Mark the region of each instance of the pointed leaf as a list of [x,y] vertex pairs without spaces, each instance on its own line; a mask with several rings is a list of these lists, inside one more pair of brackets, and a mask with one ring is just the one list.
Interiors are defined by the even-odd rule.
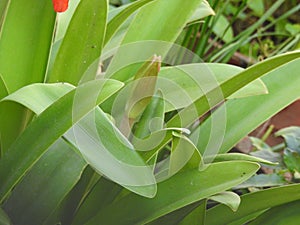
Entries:
[[[229,151],[236,143],[269,118],[300,97],[299,88],[300,79],[296,72],[299,70],[300,60],[296,59],[275,69],[262,78],[270,93],[266,95],[254,96],[243,99],[237,99],[230,101],[230,100],[214,112],[213,116],[216,118],[221,117],[226,109],[226,123],[225,132],[222,138],[222,144],[218,152],[223,153]],[[194,135],[199,137],[197,146],[200,151],[201,152],[205,151],[208,141],[210,138],[211,132],[196,132],[192,134],[191,139],[194,140]],[[211,120],[209,117],[201,126],[200,130],[207,131],[211,130]],[[267,67],[273,67],[272,60],[265,64]],[[277,59],[285,58],[285,54]],[[286,76],[282,76],[282,74],[286,74]],[[291,54],[298,54],[296,52]]]
[[222,192],[208,198],[211,200],[218,202],[227,206],[233,211],[237,211],[240,204],[241,199],[240,198],[236,193],[232,192]]
[[61,139],[55,143],[30,170],[23,179],[13,191],[4,205],[4,208],[14,224],[42,224],[51,213],[57,208],[59,204],[70,191],[78,181],[83,170],[87,165],[82,158],[69,147],[64,140]]
[[[181,111],[168,122],[168,126],[176,127],[180,126],[186,126],[190,124],[194,121],[200,116],[209,110],[209,108],[221,102],[227,97],[254,80],[277,68],[280,69],[284,65],[296,59],[300,57],[300,51],[295,51],[289,53],[283,54],[266,60],[252,66],[230,79],[225,82],[218,87],[213,88],[209,90],[206,96],[201,97],[192,104],[187,107]],[[196,112],[194,111],[196,106]],[[231,118],[236,118],[235,116]]]
[[[105,35],[108,5],[108,0],[81,0],[73,16],[56,57],[50,76],[48,77],[48,81],[53,82],[64,81],[72,84],[77,85],[89,66],[96,62],[100,56],[103,45],[104,35]],[[93,78],[96,76],[97,68],[99,67],[93,68]]]
[[105,35],[105,39],[104,44],[106,44],[112,37],[118,29],[124,22],[129,16],[130,16],[137,10],[141,7],[148,3],[154,1],[152,0],[142,0],[134,2],[133,3],[127,6],[121,11],[111,19],[107,25],[107,31]]
[[[0,25],[1,34],[0,43],[0,73],[5,84],[8,94],[9,94],[22,87],[31,83],[44,81],[53,34],[55,19],[55,14],[51,1],[44,1],[26,0],[14,1],[10,0],[3,24]],[[10,103],[0,107],[0,131],[2,152],[6,152],[12,143],[19,135],[27,124],[30,117],[30,113],[22,107]],[[8,2],[1,0],[0,9]],[[19,30],[16,32],[16,27]],[[0,14],[0,21],[2,19]]]

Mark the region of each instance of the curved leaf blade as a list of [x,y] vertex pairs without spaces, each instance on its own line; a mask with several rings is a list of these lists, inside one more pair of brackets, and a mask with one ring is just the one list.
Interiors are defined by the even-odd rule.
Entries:
[[[268,88],[270,94],[258,96],[254,96],[243,99],[230,100],[214,112],[214,116],[218,117],[219,113],[223,113],[225,108],[227,117],[226,128],[223,142],[219,150],[219,153],[224,153],[228,151],[240,140],[266,120],[299,98],[299,87],[300,79],[298,75],[300,59],[296,59],[272,71],[262,78],[263,81]],[[210,132],[199,132],[199,139],[197,147],[202,154],[205,149],[209,139]],[[201,126],[201,130],[209,131],[211,126],[211,119],[207,119]],[[270,64],[265,64],[269,67],[274,67]],[[196,131],[192,136],[196,134]]]
[[[110,91],[108,95],[109,96],[122,87],[122,83],[110,80],[99,80],[92,82],[83,84],[65,95],[49,107],[38,116],[14,143],[9,150],[0,160],[0,179],[2,183],[0,187],[0,202],[3,202],[11,190],[38,159],[45,153],[48,148],[68,130],[72,127],[72,125],[78,121],[89,112],[107,96],[99,95],[97,101],[91,103],[90,96],[88,95],[83,96],[83,103],[81,106],[81,110],[75,118],[73,115],[73,100],[76,93],[76,90],[80,88],[84,92],[90,92],[90,90],[94,88],[100,90],[105,85],[109,86]],[[56,112],[64,112],[59,114]]]
[[[212,225],[229,224],[240,219],[249,215],[272,207],[277,206],[294,201],[299,200],[300,198],[300,184],[295,184],[293,185],[289,185],[276,188],[272,188],[265,190],[252,193],[241,196],[241,203],[238,210],[236,212],[232,212],[227,206],[221,205],[212,208],[207,211],[206,224]],[[221,217],[216,215],[223,215]]]
[[[124,225],[139,224],[144,224],[175,210],[220,192],[224,191],[233,186],[247,179],[257,171],[259,167],[259,165],[255,163],[245,162],[224,162],[212,164],[206,169],[200,172],[198,169],[189,170],[176,174],[170,179],[158,184],[158,191],[156,196],[152,199],[148,199],[132,194],[130,194],[112,204],[101,211],[92,219],[86,225],[96,225],[100,220],[107,225],[114,224]],[[130,213],[131,217],[127,217]]]
[[[167,125],[172,127],[185,126],[189,125],[199,117],[209,110],[211,106],[215,105],[223,101],[227,97],[240,89],[254,80],[266,74],[271,71],[284,65],[295,60],[300,57],[300,51],[291,52],[270,58],[247,69],[232,78],[228,80],[219,87],[213,88],[207,92],[206,96],[201,97],[192,104],[187,107],[181,111],[168,122]],[[189,116],[195,114],[195,106],[197,111],[195,116]],[[235,116],[231,118],[236,118]]]

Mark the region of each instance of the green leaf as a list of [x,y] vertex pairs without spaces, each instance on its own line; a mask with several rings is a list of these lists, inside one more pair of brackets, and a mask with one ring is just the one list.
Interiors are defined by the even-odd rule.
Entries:
[[83,172],[80,178],[80,179],[74,187],[63,200],[59,205],[47,219],[43,224],[44,225],[63,224],[71,224],[74,218],[75,213],[77,210],[82,200],[88,191],[89,191],[88,188],[94,178],[100,177],[100,175],[96,174],[94,170],[91,167],[87,166],[85,170]]
[[[0,50],[0,73],[2,77],[2,81],[5,82],[6,89],[9,94],[22,87],[31,83],[38,82],[43,82],[47,66],[50,48],[52,41],[55,19],[55,14],[51,1],[19,0],[21,1],[9,1],[9,6],[6,13],[4,22],[1,27]],[[21,107],[13,104],[7,104],[0,108],[0,131],[2,150],[5,153],[9,147],[16,138],[22,132],[30,117],[28,111]],[[1,0],[0,8],[8,2]],[[3,15],[0,15],[0,20]],[[16,32],[16,27],[19,30]]]
[[[0,203],[4,200],[12,189],[30,168],[46,151],[54,142],[60,138],[63,134],[97,105],[122,87],[122,83],[110,80],[96,80],[96,81],[83,84],[65,95],[49,107],[38,116],[14,143],[9,150],[0,160],[0,179],[2,182],[0,189]],[[79,92],[81,93],[81,101],[80,109],[74,117],[73,113],[74,107],[73,100]],[[100,92],[102,88],[109,91]],[[91,96],[92,92],[96,93],[96,96]],[[65,113],[57,113],[57,111]]]
[[4,205],[4,208],[14,224],[42,224],[51,213],[57,208],[59,204],[75,185],[78,181],[83,170],[87,165],[82,158],[78,155],[68,146],[66,142],[60,139],[53,145],[50,148],[30,170],[24,177],[23,179],[13,191]]
[[[193,14],[195,10],[200,4],[203,1],[199,0],[182,1],[178,0],[157,0],[142,8],[138,13],[131,24],[127,33],[123,41],[123,44],[132,42],[136,41],[151,40],[155,40],[168,41],[173,42],[179,34],[184,27],[188,20]],[[180,9],[180,14],[178,13],[178,9]],[[139,22],[143,20],[143,23]],[[165,23],[161,23],[162,20]]]
[[136,193],[148,197],[153,197],[156,192],[156,185],[154,176],[151,167],[146,165],[145,163],[129,142],[113,124],[103,111],[98,108],[89,114],[84,118],[69,131],[65,135],[66,138],[78,148],[85,159],[99,174],[103,174],[108,178],[115,182]]
[[80,1],[81,0],[71,0],[73,1],[69,1],[68,10],[63,13],[61,13],[57,14],[56,26],[56,30],[54,42],[55,42],[59,41],[63,39],[65,35],[71,20],[78,5]]
[[[277,68],[278,66],[278,71],[281,66],[287,63],[296,59],[300,57],[300,51],[296,51],[284,54],[271,58],[270,58],[247,69],[230,79],[225,82],[218,87],[214,87],[210,90],[208,89],[212,86],[205,87],[207,91],[206,96],[202,96],[193,103],[181,111],[168,122],[167,125],[172,127],[185,126],[189,125],[199,117],[209,110],[210,108],[224,100],[224,99],[251,82],[256,79]],[[291,69],[289,72],[293,72]],[[250,103],[249,106],[253,106]],[[244,113],[245,116],[248,113]],[[237,118],[233,116],[232,118]]]
[[252,222],[249,223],[249,225],[262,225],[260,224],[269,225],[283,225],[281,224],[288,225],[293,225],[298,221],[300,220],[299,209],[300,205],[300,201],[296,201],[290,203],[271,208],[269,210],[258,217]]
[[113,201],[117,196],[120,192],[122,190],[120,186],[102,177],[93,188],[89,194],[86,197],[77,212],[74,218],[72,225],[80,225],[84,224],[91,218],[96,215],[99,210],[101,210],[106,207],[113,202]]
[[[128,62],[131,64],[142,61],[147,59],[155,54],[163,56],[165,55],[170,47],[170,43],[174,42],[196,9],[202,1],[200,0],[192,0],[183,2],[179,0],[157,0],[148,4],[141,8],[131,23],[121,44],[121,46],[125,46],[125,48],[119,48],[106,72],[106,77],[114,77],[119,80],[124,81],[133,76],[139,68],[140,65],[135,64],[128,67],[124,70],[117,72],[121,67],[128,66],[127,61],[136,59],[136,61]],[[150,43],[160,43],[160,45],[155,47],[149,47]],[[141,47],[133,46],[138,41]],[[129,51],[126,46],[130,47],[132,43],[133,47]],[[180,9],[180,13],[178,13],[178,9]],[[160,22],[164,20],[164,24]],[[139,50],[143,47],[143,51]],[[169,44],[165,43],[169,41]],[[162,47],[161,45],[167,45]]]
[[[72,84],[77,85],[86,71],[93,63],[97,63],[101,53],[105,34],[108,6],[107,0],[81,0],[72,18],[57,55],[50,75],[48,78],[48,82],[53,82],[64,81]],[[96,66],[91,73],[94,79],[98,66]]]
[[[18,1],[10,1],[9,6],[2,30],[0,42],[0,72],[10,93],[25,85],[35,82],[42,82],[44,79],[53,32],[55,19],[55,15],[51,1],[43,1],[37,2],[33,0],[22,0]],[[16,33],[16,27],[23,28]]]
[[137,1],[127,6],[121,11],[111,19],[107,25],[107,33],[106,31],[104,45],[109,41],[119,28],[129,16],[130,16],[137,10],[146,4],[153,1],[154,0],[139,0],[141,1]]
[[[243,99],[238,99],[230,100],[214,112],[214,118],[222,118],[225,109],[226,111],[226,120],[224,134],[222,134],[222,145],[217,149],[219,153],[224,153],[228,151],[240,140],[266,120],[294,101],[299,98],[299,86],[300,78],[296,75],[299,68],[300,59],[297,59],[281,66],[277,67],[275,64],[279,64],[278,60],[290,61],[285,57],[288,55],[283,55],[272,59],[266,60],[265,63],[260,63],[241,73],[242,74],[247,74],[252,77],[254,72],[255,74],[264,73],[262,70],[269,70],[269,73],[264,77],[262,79],[269,91],[268,95],[253,96]],[[211,119],[209,118],[192,135],[191,140],[198,140],[197,148],[203,153],[208,145],[208,141],[212,132],[208,132],[211,128]],[[299,57],[299,52],[293,52],[291,56]],[[263,64],[267,68],[260,68]],[[274,63],[272,63],[273,59],[276,59]],[[286,76],[282,76],[282,74],[286,74]],[[271,71],[272,67],[274,70]]]
[[11,94],[3,99],[1,101],[14,101],[19,103],[23,105],[32,111],[36,114],[40,114],[54,102],[58,100],[61,97],[69,92],[74,89],[74,86],[64,83],[47,84],[43,83],[34,83],[36,84],[29,85],[22,88]]
[[[117,182],[135,192],[151,198],[156,192],[156,187],[154,177],[150,168],[145,165],[143,161],[127,140],[100,109],[97,109],[77,124],[68,132],[63,136],[79,150],[89,164],[100,173]],[[32,110],[37,113],[41,112],[63,94],[69,91],[72,87],[66,84],[33,84],[18,91],[10,96],[10,100],[16,101],[28,107]],[[87,104],[94,105],[92,95],[100,90],[92,86],[91,90],[85,89],[77,89],[73,104],[74,106],[72,116],[77,120],[78,112],[81,116],[82,107],[80,103],[85,101]],[[118,81],[107,80],[112,83],[112,86],[108,85],[103,87],[98,102],[102,102],[109,96],[113,94],[121,87]],[[140,187],[127,185],[125,181],[138,182]],[[140,166],[138,170],[133,170],[136,166]],[[85,144],[78,140],[85,140]],[[138,181],[131,181],[134,179],[141,179]],[[38,95],[35,99],[33,94]],[[90,99],[87,103],[86,99]],[[93,127],[94,124],[97,128]]]
[[4,211],[0,208],[0,225],[11,225],[11,223],[8,217]]
[[[221,85],[244,70],[239,67],[225,64],[207,63],[199,63],[197,64],[193,64],[181,65],[173,67],[163,67],[159,74],[159,80],[157,85],[157,89],[160,89],[163,93],[166,100],[166,112],[186,107],[201,97],[203,97],[207,90],[207,84],[211,88]],[[257,79],[239,90],[233,94],[227,97],[227,99],[249,97],[247,96],[264,94],[268,93],[267,89],[263,82],[259,79]],[[207,83],[202,82],[207,79]],[[178,96],[184,96],[179,99]]]
[[218,202],[227,206],[233,211],[237,211],[241,201],[239,195],[233,192],[222,192],[210,197],[209,198],[209,199],[214,201]]
[[266,209],[277,206],[294,201],[299,200],[300,198],[300,184],[290,185],[281,187],[273,188],[244,195],[241,198],[241,203],[238,210],[235,212],[233,212],[227,207],[223,205],[219,205],[210,209],[207,211],[206,224],[212,225],[229,224],[245,217],[254,213],[259,212]]
[[243,162],[224,162],[220,163],[214,163],[204,170],[200,171],[197,169],[188,170],[175,175],[170,179],[158,184],[158,191],[156,196],[152,199],[147,199],[134,194],[130,194],[115,202],[101,211],[92,219],[86,224],[88,225],[98,224],[100,221],[106,225],[115,224],[123,225],[128,224],[143,224],[151,221],[175,210],[215,194],[226,190],[231,187],[236,185],[247,179],[258,170],[259,166],[255,163]]

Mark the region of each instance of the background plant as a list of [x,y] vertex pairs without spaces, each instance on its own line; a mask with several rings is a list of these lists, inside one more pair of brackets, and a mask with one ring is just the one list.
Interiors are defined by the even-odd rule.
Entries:
[[[237,221],[242,223],[257,217],[259,222],[271,213],[276,213],[277,207],[297,204],[299,186],[294,185],[243,195],[241,206],[239,196],[229,190],[252,176],[260,168],[258,163],[273,164],[265,160],[245,155],[227,153],[240,139],[261,123],[299,97],[298,73],[300,53],[296,51],[271,58],[245,70],[229,65],[209,63],[200,63],[175,66],[172,57],[172,48],[146,48],[130,54],[139,59],[136,63],[118,67],[118,62],[124,63],[122,47],[134,43],[143,41],[143,46],[150,41],[174,43],[189,23],[213,13],[207,2],[196,0],[184,2],[177,0],[142,0],[123,7],[109,11],[108,0],[91,0],[73,1],[67,13],[56,16],[50,2],[22,1],[1,1],[0,78],[0,120],[1,124],[0,197],[1,206],[0,217],[4,224],[63,224],[189,224],[201,222],[208,224],[219,224]],[[135,113],[126,115],[133,123],[129,130],[143,141],[165,132],[166,138],[158,145],[146,152],[133,151],[135,147],[149,150],[146,146],[121,133],[120,129],[106,113],[112,113],[116,96],[129,86],[131,80],[136,83],[126,104],[142,93],[141,88],[148,86],[151,96],[133,107]],[[109,174],[110,170],[101,154],[102,150],[108,151],[116,159],[128,164],[145,168],[143,177],[148,185],[136,186],[122,183]],[[162,78],[168,78],[189,94],[191,102],[186,103],[178,97],[179,104],[174,108],[168,107],[161,93],[157,88]],[[227,113],[226,128],[221,136],[224,140],[220,143],[209,138],[219,129],[212,126],[216,123],[215,118],[222,118],[225,108]],[[85,137],[93,140],[99,134],[104,145],[81,147],[76,137]],[[121,166],[115,170],[135,180],[139,178],[139,169],[123,172]],[[201,125],[197,122],[199,118],[219,103],[223,103]],[[157,171],[152,171],[152,164],[160,172],[166,172],[169,179],[156,183]],[[204,89],[199,91],[199,86],[190,81],[186,73],[202,81]],[[226,204],[206,209],[207,199]],[[150,131],[145,124],[157,117],[166,124],[156,122]],[[209,78],[213,71],[218,85],[206,83],[204,78]],[[192,153],[185,166],[181,168],[180,159],[188,153]],[[105,60],[100,57],[115,47],[117,51]],[[90,129],[89,119],[91,115],[95,118],[95,130]],[[86,136],[73,136],[82,131]],[[265,93],[268,88],[269,95],[257,95]],[[263,76],[262,80],[251,82]]]

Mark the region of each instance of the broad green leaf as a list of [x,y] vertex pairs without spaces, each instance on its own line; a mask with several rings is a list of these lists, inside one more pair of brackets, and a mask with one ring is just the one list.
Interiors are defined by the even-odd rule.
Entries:
[[11,223],[8,217],[4,211],[0,208],[0,225],[11,225]]
[[[8,94],[12,93],[23,86],[36,82],[43,82],[48,61],[50,46],[52,41],[55,18],[55,14],[51,1],[19,0],[21,1],[9,1],[9,7],[6,13],[4,22],[1,27],[0,50],[0,72],[2,79],[5,83]],[[22,107],[12,104],[7,104],[0,108],[0,133],[2,145],[2,151],[6,152],[9,147],[12,143],[19,135],[23,130],[30,118],[30,114]],[[1,8],[7,1],[1,0]]]
[[260,224],[269,225],[294,225],[300,220],[299,209],[300,205],[300,201],[299,200],[290,203],[271,208],[269,210],[258,217],[252,222],[249,223],[249,225],[262,225]]
[[[0,189],[0,202],[3,202],[11,190],[38,159],[45,153],[47,149],[78,121],[88,113],[97,105],[122,87],[122,83],[110,80],[100,80],[92,82],[86,83],[78,87],[65,95],[49,107],[39,115],[13,144],[8,151],[0,160],[0,179],[2,182]],[[76,117],[73,114],[74,106],[73,101],[79,91],[81,94],[81,100],[80,111],[77,111]],[[111,92],[102,94],[100,89],[106,86]],[[91,100],[91,93],[95,92],[97,90],[95,98]],[[64,112],[58,114],[57,112]]]
[[79,225],[84,224],[91,218],[96,215],[98,211],[104,209],[102,208],[108,207],[106,206],[112,203],[112,202],[120,192],[122,190],[120,186],[102,177],[93,188],[91,191],[86,197],[77,212],[74,218],[72,225]]
[[[136,41],[149,40],[155,40],[168,41],[173,42],[179,34],[184,27],[188,20],[193,14],[195,10],[200,4],[203,1],[199,0],[182,1],[178,0],[157,0],[142,8],[138,13],[131,24],[122,44]],[[180,9],[180,13],[178,13],[178,9]],[[143,23],[139,22],[143,20]],[[163,23],[160,21],[164,21]]]
[[[50,76],[48,77],[48,81],[53,82],[64,81],[72,84],[77,85],[86,71],[93,63],[97,62],[102,50],[106,27],[108,4],[107,0],[81,0],[71,20],[55,60]],[[97,68],[93,68],[93,78],[96,76]]]
[[[129,66],[125,70],[116,72],[124,66],[128,66],[127,61],[135,58],[138,61],[128,62],[131,64],[143,61],[156,54],[164,57],[171,45],[170,44],[176,40],[182,30],[185,26],[197,7],[201,4],[202,0],[179,1],[181,0],[157,0],[148,4],[141,8],[131,23],[121,44],[124,48],[119,49],[117,54],[114,57],[106,73],[106,77],[115,77],[119,80],[123,80],[124,81],[133,76],[139,68],[137,64]],[[162,44],[170,43],[168,45],[163,47],[159,46],[152,48],[147,41],[156,41]],[[143,47],[143,51],[140,51],[141,48],[136,48],[128,50],[126,46],[138,42]],[[178,9],[180,9],[180,13],[178,13]]]
[[233,211],[237,211],[241,201],[239,195],[233,192],[223,192],[219,193],[208,198],[211,200],[218,202],[227,206]]
[[206,224],[208,225],[212,225],[229,224],[242,218],[257,212],[273,207],[277,206],[294,201],[299,200],[300,198],[300,184],[294,184],[275,188],[272,188],[244,195],[241,198],[241,203],[238,210],[236,212],[232,212],[227,206],[221,205],[212,208],[207,211]]
[[74,89],[74,86],[64,83],[47,84],[43,83],[34,83],[36,84],[29,85],[22,88],[11,94],[3,99],[2,101],[15,101],[25,106],[36,114],[40,114],[42,112],[54,102],[67,93]]
[[[299,59],[292,61],[277,68],[272,63],[272,58],[264,62],[256,65],[264,64],[269,70],[274,69],[261,79],[266,85],[269,91],[267,95],[254,96],[243,99],[238,99],[230,100],[214,112],[213,116],[218,117],[222,115],[226,109],[226,129],[224,135],[222,136],[223,140],[221,147],[218,150],[219,153],[224,153],[228,151],[240,140],[266,120],[294,101],[299,98],[299,85],[300,79],[296,72],[299,70],[300,61]],[[207,145],[211,132],[207,132],[211,129],[211,120],[207,119],[200,127],[200,132],[197,134],[197,132],[193,133],[191,138],[193,141],[196,136],[198,137],[197,145],[198,149],[203,153]],[[259,73],[260,67],[252,66],[249,70],[255,73]],[[287,55],[283,55],[275,58],[289,61],[285,58]],[[293,52],[291,56],[298,53],[300,52]],[[245,73],[252,77],[252,73]],[[252,70],[256,67],[258,70],[254,71]],[[265,70],[262,67],[261,70]]]
[[[254,80],[264,75],[278,67],[277,71],[281,69],[279,67],[287,63],[296,59],[300,57],[300,51],[296,51],[284,54],[270,58],[247,69],[220,85],[219,87],[213,88],[207,92],[206,96],[202,96],[193,103],[181,111],[168,122],[167,125],[172,127],[185,126],[189,125],[199,117],[209,110],[213,106],[223,101],[227,97]],[[230,118],[235,119],[238,117],[229,117]],[[252,107],[251,103],[248,105]],[[195,108],[196,106],[196,111],[194,114]],[[245,116],[248,113],[244,113]],[[256,104],[258,104],[258,100]]]
[[[138,154],[133,149],[131,145],[105,115],[102,110],[99,109],[89,114],[69,131],[63,136],[79,150],[89,164],[100,173],[128,188],[133,191],[144,195],[150,197],[154,195],[156,191],[154,176],[151,171],[144,163]],[[24,88],[11,95],[10,99],[18,102],[28,107],[36,113],[40,113],[57,99],[63,94],[69,91],[73,87],[65,84],[35,84]],[[98,89],[91,90],[83,92],[79,89],[75,95],[74,106],[72,116],[76,118],[82,111],[81,102],[90,98],[89,104],[94,105],[93,98],[89,97],[94,93],[98,93]],[[98,99],[98,102],[102,102],[109,96],[113,94],[116,90],[120,88],[119,82],[114,80],[116,89],[109,85],[103,87],[101,91],[101,95]],[[140,179],[140,181],[135,180],[130,182],[138,182],[141,187],[134,187],[124,183],[124,180],[132,180],[135,179]],[[36,98],[38,101],[32,98],[33,94],[42,96]],[[137,166],[140,170],[134,170]],[[85,140],[84,144],[81,140]],[[120,181],[120,175],[122,178]],[[78,108],[76,107],[78,103]]]
[[[198,64],[190,64],[171,67],[163,67],[159,74],[159,81],[157,85],[157,89],[161,89],[168,104],[166,104],[166,112],[186,107],[206,93],[207,89],[205,86],[209,86],[211,88],[221,85],[244,70],[239,67],[225,64],[207,63],[200,63]],[[267,89],[261,80],[257,79],[228,97],[228,99],[235,98],[241,98],[253,95],[267,94]]]
[[71,0],[73,1],[69,1],[68,10],[63,13],[59,13],[57,14],[56,27],[56,31],[54,39],[54,42],[56,42],[63,39],[64,37],[71,20],[78,5],[80,1],[81,0]]
[[152,199],[147,199],[134,194],[130,194],[113,203],[109,206],[102,210],[92,219],[86,224],[89,225],[98,224],[100,220],[102,223],[107,225],[114,224],[124,225],[139,224],[150,222],[166,214],[210,196],[228,189],[247,179],[258,170],[259,166],[255,163],[245,162],[223,162],[221,163],[214,163],[204,170],[200,171],[197,169],[188,170],[175,175],[170,179],[158,184],[158,191],[156,196]]
[[151,167],[146,165],[144,161],[134,149],[130,143],[112,123],[102,110],[98,108],[90,113],[64,135],[70,142],[77,146],[82,155],[89,164],[100,174],[102,174],[113,181],[138,194],[148,197],[153,197],[156,192],[156,186],[155,179]]
[[66,142],[61,139],[59,139],[41,158],[30,170],[12,192],[8,199],[4,204],[4,208],[14,224],[43,224],[48,216],[57,208],[59,204],[75,185],[78,181],[84,168],[87,165],[85,161],[71,149]]
[[[53,33],[55,19],[55,15],[51,1],[41,1],[37,2],[33,0],[21,0],[19,1],[10,1],[9,7],[7,13],[2,29],[0,43],[0,72],[10,93],[11,93],[23,86],[27,85],[34,82],[43,82],[47,64],[48,56]],[[21,29],[16,33],[16,27]]]
[[113,17],[109,22],[107,25],[107,31],[105,35],[105,38],[104,45],[110,40],[115,33],[128,17],[132,15],[134,12],[146,4],[153,1],[154,0],[139,0],[127,6]]

